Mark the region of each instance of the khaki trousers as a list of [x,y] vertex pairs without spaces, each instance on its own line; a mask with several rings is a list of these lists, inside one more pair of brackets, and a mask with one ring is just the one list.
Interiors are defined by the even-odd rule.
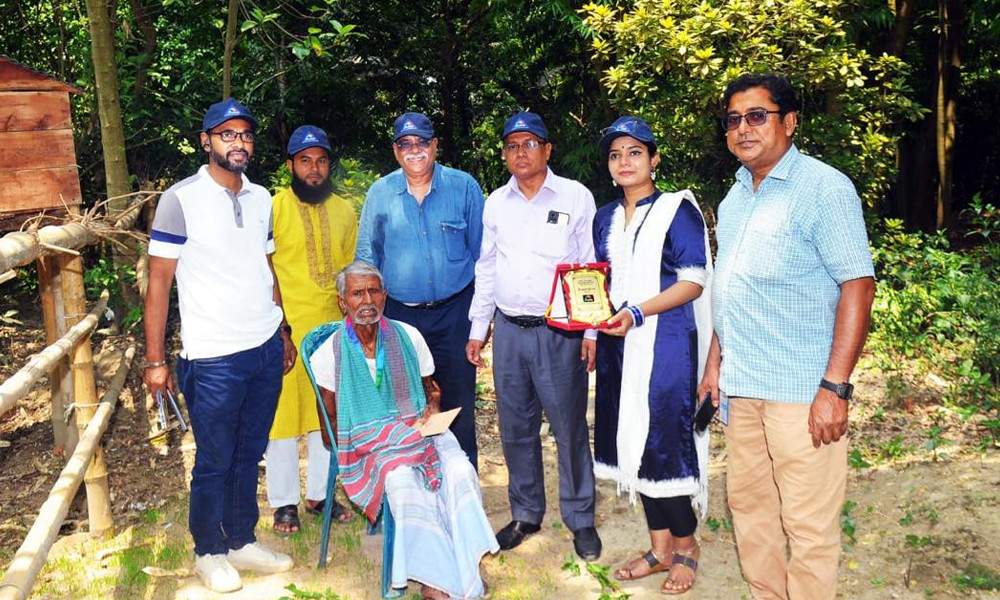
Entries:
[[729,424],[726,428],[727,462],[727,491],[742,570],[756,600],[822,600],[835,598],[840,554],[840,514],[845,494],[847,467],[847,439],[815,449],[808,428],[809,404],[798,405],[743,398],[730,398]]

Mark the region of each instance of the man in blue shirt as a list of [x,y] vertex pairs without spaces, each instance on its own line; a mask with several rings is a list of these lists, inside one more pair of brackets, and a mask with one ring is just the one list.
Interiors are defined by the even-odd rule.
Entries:
[[711,392],[717,404],[722,393],[722,417],[726,427],[728,503],[732,511],[739,558],[746,579],[756,600],[832,600],[836,595],[840,542],[839,518],[846,489],[848,406],[854,388],[848,382],[865,341],[874,291],[874,274],[860,201],[850,180],[839,171],[798,151],[792,139],[797,123],[798,97],[787,79],[774,75],[743,75],[729,84],[723,97],[727,113],[722,119],[729,149],[743,165],[719,209],[717,230],[718,252],[713,290],[713,340],[698,396]]
[[407,323],[418,329],[430,347],[436,367],[435,377],[442,390],[441,411],[463,407],[451,428],[473,466],[479,468],[475,427],[475,367],[466,360],[465,347],[470,331],[470,323],[467,317],[474,290],[473,279],[481,244],[484,197],[480,187],[470,174],[436,163],[437,141],[430,121],[424,114],[408,112],[394,121],[393,151],[400,168],[376,181],[369,189],[360,219],[356,258],[375,265],[383,274],[388,295],[385,311],[387,317]]

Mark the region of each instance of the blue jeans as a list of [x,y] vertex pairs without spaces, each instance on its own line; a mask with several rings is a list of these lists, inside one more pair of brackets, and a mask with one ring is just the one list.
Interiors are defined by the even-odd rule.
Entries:
[[196,443],[195,464],[192,473],[189,514],[189,529],[194,540],[196,555],[223,554],[255,541],[254,529],[259,517],[257,499],[258,465],[266,448],[282,384],[283,342],[277,332],[273,337],[259,347],[224,356],[192,360],[181,358],[177,365],[179,386],[185,397]]

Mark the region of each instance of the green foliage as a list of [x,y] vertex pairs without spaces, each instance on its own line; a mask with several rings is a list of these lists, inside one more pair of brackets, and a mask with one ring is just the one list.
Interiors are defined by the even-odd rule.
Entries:
[[871,463],[866,460],[859,448],[853,448],[848,456],[848,465],[854,469],[862,469],[872,467]]
[[852,500],[848,500],[843,503],[840,521],[841,530],[851,544],[856,543],[856,523],[851,514],[853,510],[858,504]]
[[712,204],[719,203],[737,165],[726,149],[716,117],[725,85],[741,73],[774,71],[786,74],[803,94],[804,105],[796,138],[801,148],[850,175],[870,207],[879,202],[894,173],[894,146],[898,137],[894,124],[906,119],[919,119],[926,111],[912,101],[906,80],[907,66],[896,57],[871,55],[848,39],[847,20],[855,6],[846,0],[774,0],[758,4],[743,0],[681,0],[670,2],[639,0],[623,8],[610,4],[588,3],[580,10],[594,34],[591,48],[596,61],[606,63],[602,80],[618,109],[645,117],[658,135],[669,187],[689,187]]
[[[341,158],[332,165],[330,176],[334,192],[348,200],[359,217],[368,188],[378,179],[379,174],[365,165],[359,159],[347,158]],[[269,188],[274,193],[291,185],[291,172],[285,162],[271,175]]]
[[967,566],[963,572],[952,577],[958,588],[964,591],[975,589],[982,590],[1000,590],[1000,574],[996,570],[989,567],[973,563]]
[[[949,406],[984,429],[995,445],[1000,439],[1000,286],[995,285],[1000,276],[1000,211],[977,197],[967,214],[971,248],[953,249],[944,232],[928,234],[906,232],[900,221],[887,219],[873,240],[873,253],[877,274],[877,289],[869,348],[874,351],[879,366],[899,381],[906,377],[903,366],[915,364],[920,372],[935,371],[951,382],[946,400]],[[935,453],[945,441],[932,428],[926,448]]]
[[346,600],[346,599],[329,589],[322,592],[316,592],[298,588],[293,582],[284,588],[290,592],[291,596],[283,596],[278,600]]
[[[585,568],[588,575],[599,583],[601,590],[597,600],[626,600],[631,597],[631,594],[621,591],[617,582],[610,577],[611,568],[597,563],[587,562]],[[571,553],[560,569],[574,576],[579,576],[583,573],[580,564]]]

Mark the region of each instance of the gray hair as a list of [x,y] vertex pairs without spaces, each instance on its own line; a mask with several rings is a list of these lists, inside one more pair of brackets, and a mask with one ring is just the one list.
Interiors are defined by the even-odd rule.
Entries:
[[378,278],[380,286],[384,289],[384,280],[380,271],[373,265],[365,261],[360,260],[356,260],[343,268],[337,276],[335,282],[338,291],[338,295],[342,296],[346,295],[347,278],[352,276],[357,277],[368,277],[373,276]]

